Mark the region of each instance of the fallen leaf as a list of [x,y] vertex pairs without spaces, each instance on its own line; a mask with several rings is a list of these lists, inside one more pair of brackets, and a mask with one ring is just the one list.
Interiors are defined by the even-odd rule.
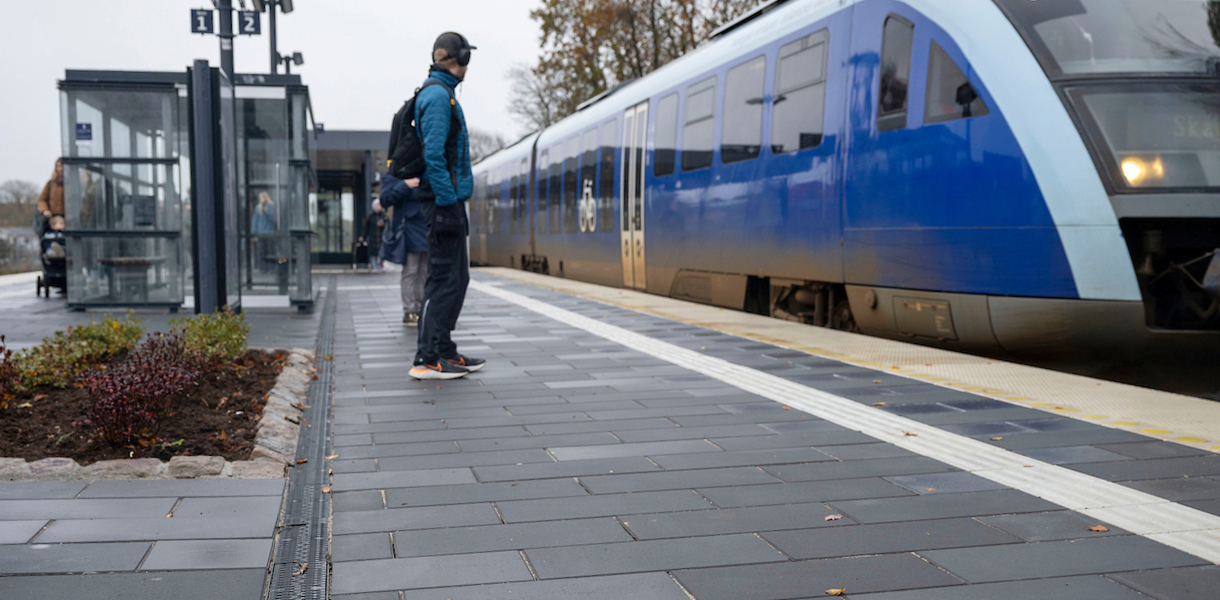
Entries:
[[48,397],[48,395],[44,394],[37,394],[39,395],[35,395],[32,399],[31,402],[35,402],[37,401]]
[[313,375],[312,378],[313,381],[315,381],[319,380],[319,377],[317,375]]
[[824,592],[828,595],[833,596],[843,596],[845,592],[845,588],[839,588],[835,589],[828,589]]
[[877,402],[873,404],[871,406],[878,407],[886,406],[888,404],[885,402]]
[[791,407],[785,406],[784,405],[783,410],[792,410]]
[[916,437],[918,436],[918,434],[910,432],[904,432],[904,434],[905,436]]
[[872,383],[881,383],[881,380],[872,380]]
[[843,514],[831,514],[824,517],[824,521],[834,521],[839,520],[843,518]]
[[1033,468],[1033,465],[1023,465],[1024,468]]
[[930,487],[928,488],[924,488],[924,491],[928,491],[928,492],[932,491],[936,491],[936,488],[932,488]]
[[999,441],[1003,439],[1003,437],[1001,436],[997,436],[995,437],[991,437],[990,440],[993,441]]
[[329,486],[325,486],[320,488],[322,493],[330,493],[332,488]]
[[300,563],[299,569],[294,572],[293,576],[301,575],[307,571],[309,567],[309,563]]
[[31,408],[32,406],[31,402],[28,402],[18,405],[18,408]]
[[325,459],[330,460],[332,460],[339,457],[339,455],[337,454],[333,454],[325,457]]
[[165,518],[172,518],[173,516],[173,514],[172,513],[165,515]]
[[330,361],[332,360],[332,355],[328,354],[325,359],[325,360]]
[[294,462],[297,464],[303,464],[308,462],[308,459],[299,459]]
[[1106,532],[1111,531],[1107,527],[1099,525],[1097,526],[1089,527],[1088,530],[1095,532]]

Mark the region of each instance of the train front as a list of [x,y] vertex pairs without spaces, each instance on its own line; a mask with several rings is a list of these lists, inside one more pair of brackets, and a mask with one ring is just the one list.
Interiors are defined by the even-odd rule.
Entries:
[[1211,353],[1220,348],[1220,182],[1220,2],[1199,0],[995,0],[1032,50],[1086,142],[1121,229],[1142,298],[1143,320],[1148,332],[1148,349],[1187,348]]

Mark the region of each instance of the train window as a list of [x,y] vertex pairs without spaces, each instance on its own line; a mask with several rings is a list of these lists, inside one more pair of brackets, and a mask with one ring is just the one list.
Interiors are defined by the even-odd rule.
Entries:
[[657,106],[654,163],[654,176],[664,176],[674,173],[677,126],[677,119],[678,97],[677,93],[673,93],[659,100]]
[[708,167],[712,164],[716,77],[711,77],[690,86],[687,90],[684,120],[682,154],[682,170],[689,171]]
[[578,229],[578,202],[579,194],[577,178],[577,161],[579,150],[579,137],[574,136],[567,140],[564,157],[563,223],[563,233],[576,233]]
[[764,97],[766,65],[766,56],[761,56],[729,70],[726,79],[725,103],[721,144],[721,157],[723,164],[756,158],[760,155],[762,131],[762,110]]
[[614,199],[613,195],[614,183],[614,168],[616,152],[616,121],[612,120],[604,124],[602,130],[602,140],[599,172],[598,215],[599,230],[605,232],[614,231]]
[[549,157],[548,152],[545,150],[540,153],[538,161],[537,186],[537,196],[535,213],[536,215],[538,234],[545,234],[547,231],[547,222],[548,178],[547,170]]
[[[499,205],[505,209],[504,213],[498,213],[498,221],[500,224],[497,228],[497,233],[504,233],[504,228],[503,224],[505,220],[509,220],[509,228],[515,227],[515,222],[510,219],[511,215],[511,209],[515,207],[516,187],[516,174],[512,172],[509,165],[505,165],[501,170],[500,184],[497,189],[500,200]],[[509,189],[505,190],[503,184],[507,184]]]
[[773,105],[771,144],[772,152],[776,154],[801,150],[818,146],[823,142],[827,52],[829,37],[828,30],[822,30],[785,45],[779,49]]
[[473,213],[471,221],[474,225],[475,229],[480,232],[485,232],[485,225],[484,218],[485,210],[484,206],[486,197],[487,173],[480,173],[475,181],[474,192],[473,196],[474,200],[472,210]]
[[988,115],[988,109],[966,77],[950,56],[934,39],[930,46],[925,113],[925,123],[934,123],[978,116]]
[[517,202],[518,198],[518,175],[514,171],[511,176],[509,187],[509,206],[510,220],[509,218],[510,233],[516,235],[519,223]]
[[914,25],[901,17],[890,14],[885,21],[880,62],[880,81],[878,123],[878,131],[886,131],[905,128],[907,120],[907,100]]
[[550,175],[548,209],[549,233],[556,234],[561,232],[561,186],[563,151],[562,142],[553,146],[550,152],[551,156]]
[[528,207],[530,171],[529,162],[529,158],[523,158],[520,163],[520,176],[518,193],[517,214],[519,221],[518,228],[518,232],[522,234],[529,234],[529,211]]
[[493,234],[498,234],[500,218],[498,212],[500,202],[499,201],[501,191],[500,184],[500,179],[494,171],[490,173],[486,204],[486,213],[485,213],[487,225],[486,232]]
[[583,233],[590,233],[596,231],[597,211],[596,213],[595,186],[598,131],[595,127],[583,133],[580,175],[580,186],[578,190],[579,198],[578,202],[579,208],[579,230]]

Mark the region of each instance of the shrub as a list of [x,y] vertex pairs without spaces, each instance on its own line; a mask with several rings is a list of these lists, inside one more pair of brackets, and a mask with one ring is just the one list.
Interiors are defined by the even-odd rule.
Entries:
[[0,409],[7,408],[8,401],[13,400],[20,387],[19,372],[15,362],[12,358],[12,351],[6,347],[5,336],[0,335]]
[[226,306],[222,311],[210,314],[202,314],[189,318],[178,318],[170,321],[171,330],[182,335],[188,350],[202,354],[210,361],[215,362],[232,360],[247,351],[247,336],[251,327],[245,322],[243,313],[234,313]]
[[152,335],[121,362],[109,368],[103,367],[89,370],[81,375],[79,383],[90,395],[86,416],[87,423],[97,428],[102,438],[114,444],[128,445],[145,440],[155,434],[159,420],[170,414],[173,401],[188,390],[197,386],[202,367],[201,355],[188,350],[182,336],[175,333]]
[[65,387],[73,383],[79,374],[113,358],[122,356],[134,348],[143,334],[142,319],[133,317],[130,311],[123,320],[117,320],[108,315],[99,322],[92,322],[87,325],[70,327],[44,339],[41,344],[23,351],[16,360],[22,386],[28,388],[44,385]]

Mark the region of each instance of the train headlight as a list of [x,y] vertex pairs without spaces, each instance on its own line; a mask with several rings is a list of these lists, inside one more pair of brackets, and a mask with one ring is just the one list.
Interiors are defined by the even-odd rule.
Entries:
[[1150,179],[1162,179],[1165,174],[1165,170],[1162,160],[1158,157],[1150,161],[1145,160],[1137,157],[1130,157],[1123,160],[1121,164],[1121,168],[1124,176],[1131,186],[1140,186]]

